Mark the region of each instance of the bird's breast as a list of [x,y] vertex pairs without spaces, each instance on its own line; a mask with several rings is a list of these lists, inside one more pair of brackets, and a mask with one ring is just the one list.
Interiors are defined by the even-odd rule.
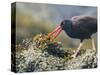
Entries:
[[74,31],[76,30],[68,30],[66,31],[65,31],[69,37],[79,39],[86,39],[90,38],[91,34],[82,32],[78,30]]

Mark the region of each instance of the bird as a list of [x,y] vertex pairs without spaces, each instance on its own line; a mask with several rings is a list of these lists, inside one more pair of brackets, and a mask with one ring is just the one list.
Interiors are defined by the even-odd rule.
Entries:
[[91,39],[92,41],[92,46],[93,50],[97,50],[95,48],[94,39],[90,36],[93,36],[91,35],[97,32],[97,18],[92,16],[74,16],[70,19],[64,19],[60,24],[60,25],[55,28],[54,31],[50,32],[48,35],[48,37],[51,37],[53,41],[59,34],[60,34],[62,30],[65,31],[66,34],[71,38],[76,39],[80,39],[80,43],[77,49],[73,55],[72,56],[73,58],[77,57],[78,54],[80,50],[83,45],[83,40],[86,39]]

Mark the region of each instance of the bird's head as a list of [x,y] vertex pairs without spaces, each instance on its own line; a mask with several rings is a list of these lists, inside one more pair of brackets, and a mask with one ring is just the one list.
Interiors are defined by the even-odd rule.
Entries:
[[72,23],[71,20],[63,20],[59,26],[54,29],[55,30],[48,34],[49,37],[52,37],[53,40],[59,35],[62,30],[64,30],[69,29]]
[[72,21],[70,20],[63,20],[60,25],[63,31],[64,30],[70,29],[71,25],[72,25]]

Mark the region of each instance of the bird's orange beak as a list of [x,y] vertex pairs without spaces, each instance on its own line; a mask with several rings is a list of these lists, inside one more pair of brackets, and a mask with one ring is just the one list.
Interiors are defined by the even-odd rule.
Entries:
[[50,36],[51,40],[54,40],[60,33],[62,30],[62,28],[63,27],[59,26],[55,28],[54,31],[50,32],[48,35],[49,38]]

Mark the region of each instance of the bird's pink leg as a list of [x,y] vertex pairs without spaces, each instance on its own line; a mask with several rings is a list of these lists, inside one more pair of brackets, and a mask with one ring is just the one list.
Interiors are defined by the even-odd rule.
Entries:
[[94,42],[94,39],[92,37],[92,46],[93,50],[96,50]]
[[76,51],[72,56],[74,59],[76,57],[79,51],[83,45],[83,43],[82,41],[79,45],[79,46]]

